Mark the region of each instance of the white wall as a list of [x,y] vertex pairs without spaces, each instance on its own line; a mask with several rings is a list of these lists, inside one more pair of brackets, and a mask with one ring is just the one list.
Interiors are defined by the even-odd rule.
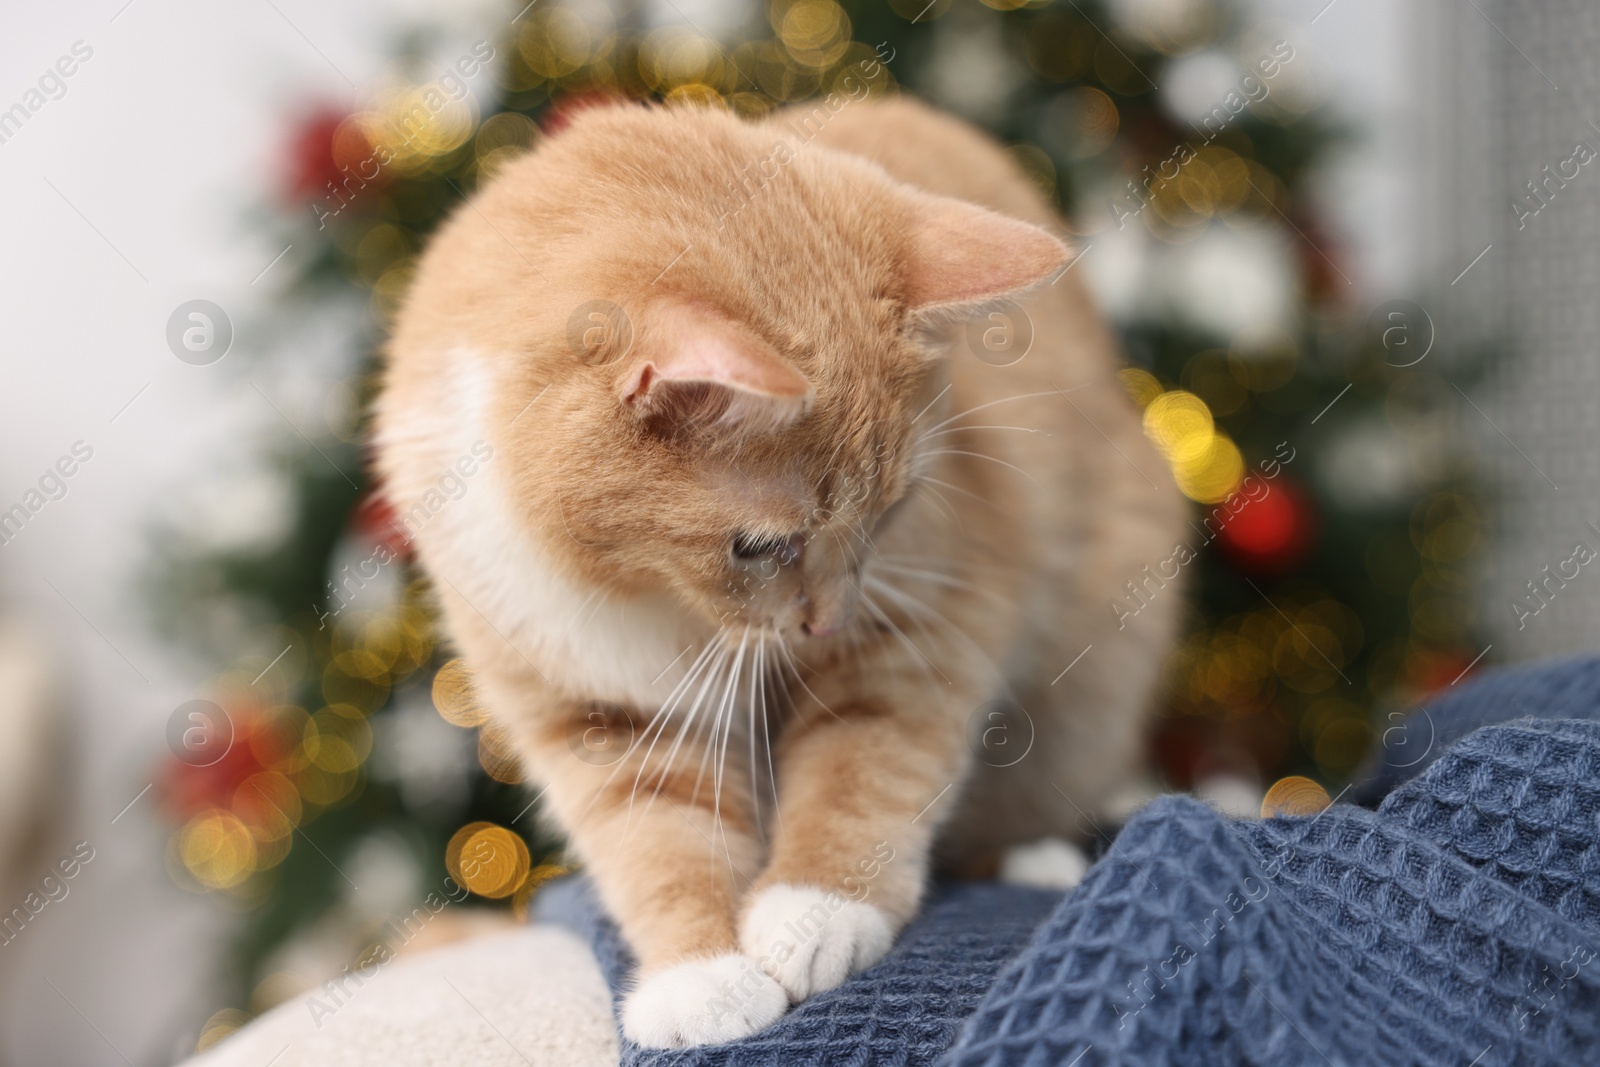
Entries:
[[[405,7],[371,0],[330,5],[307,0],[222,4],[191,0],[101,0],[92,4],[10,4],[0,38],[0,109],[8,108],[80,40],[93,55],[0,149],[0,202],[5,205],[0,263],[0,502],[8,509],[79,439],[95,450],[61,500],[49,503],[0,554],[4,607],[31,621],[57,649],[68,702],[70,773],[45,800],[63,826],[26,869],[7,872],[5,911],[78,839],[97,850],[64,899],[49,906],[0,955],[0,1064],[169,1063],[214,1004],[206,982],[226,916],[215,903],[174,889],[161,864],[168,829],[148,793],[113,826],[110,822],[153,778],[169,713],[206,683],[204,670],[180,665],[146,636],[133,585],[151,516],[202,489],[228,455],[249,450],[255,432],[278,419],[247,383],[250,312],[294,262],[294,250],[253,288],[251,282],[280,251],[251,229],[245,212],[275,192],[288,105],[301,100],[350,101],[379,75]],[[240,332],[230,356],[212,368],[181,364],[165,346],[165,323],[176,304],[203,296],[229,309]],[[481,15],[462,37],[468,43],[491,28]]]
[[1346,245],[1354,271],[1348,272],[1358,291],[1358,308],[1412,295],[1426,269],[1427,193],[1417,180],[1428,151],[1432,111],[1426,50],[1417,36],[1421,0],[1279,0],[1253,0],[1257,10],[1282,19],[1292,30],[1291,40],[1307,59],[1335,116],[1350,122],[1356,138],[1331,162],[1322,197]]

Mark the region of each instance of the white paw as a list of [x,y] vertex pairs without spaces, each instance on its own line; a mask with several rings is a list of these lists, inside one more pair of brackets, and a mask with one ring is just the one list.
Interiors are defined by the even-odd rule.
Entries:
[[1057,838],[1045,838],[1026,845],[1014,846],[1006,851],[1002,859],[999,877],[1002,882],[1051,889],[1071,889],[1081,882],[1090,865],[1090,861],[1083,851],[1075,845]]
[[850,900],[840,892],[795,885],[775,885],[759,893],[741,922],[741,945],[765,972],[775,977],[795,1003],[837,986],[851,975],[881,960],[893,944],[894,932],[884,911],[873,905]]
[[622,1030],[634,1043],[650,1048],[674,1048],[728,1042],[756,1032],[778,1020],[789,1008],[784,989],[745,955],[733,953],[681,963],[646,976],[626,998],[622,1012]]

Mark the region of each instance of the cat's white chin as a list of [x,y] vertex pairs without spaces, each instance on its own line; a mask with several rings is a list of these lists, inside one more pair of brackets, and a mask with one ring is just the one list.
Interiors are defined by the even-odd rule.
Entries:
[[788,1003],[784,988],[759,970],[754,960],[735,952],[724,955],[687,961],[647,975],[626,998],[622,1010],[622,1027],[626,1036],[637,1045],[654,1048],[677,1048],[727,1042],[753,1034],[776,1021],[787,1011]]
[[741,947],[778,981],[795,1004],[840,984],[847,978],[881,960],[893,944],[894,930],[886,914],[875,905],[849,900],[841,893],[808,886],[778,884],[765,889],[752,902],[741,924]]

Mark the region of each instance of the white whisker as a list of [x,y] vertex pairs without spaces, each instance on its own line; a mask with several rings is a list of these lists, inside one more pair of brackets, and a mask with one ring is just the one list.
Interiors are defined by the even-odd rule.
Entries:
[[955,426],[940,430],[929,430],[919,435],[918,440],[925,440],[936,437],[977,430],[1007,430],[1031,433],[1037,433],[1041,431],[1037,428],[1004,424],[979,424],[975,425]]
[[982,495],[950,482],[927,475],[920,475],[920,481],[928,484],[960,493],[997,510],[1003,510],[991,500]]
[[631,742],[628,751],[618,761],[602,786],[596,790],[580,813],[579,818],[585,817],[628,764],[631,757],[644,745],[648,748],[632,787],[629,798],[629,821],[643,770],[648,764],[649,757],[676,703],[714,653],[718,643],[714,640],[705,645],[687,669],[684,676],[667,696],[662,706],[643,732]]
[[[711,756],[713,791],[713,851],[716,836],[720,834],[723,842],[723,851],[728,861],[730,877],[739,874],[732,863],[731,848],[721,810],[722,791],[728,742],[733,726],[733,712],[736,702],[737,690],[751,627],[747,624],[742,632],[739,647],[728,673],[727,684],[717,708],[707,752]],[[720,754],[716,753],[718,730],[721,734]],[[694,796],[698,796],[699,782],[698,777]],[[706,760],[702,757],[702,773]]]
[[759,829],[762,824],[756,753],[756,727],[757,689],[758,683],[764,685],[764,681],[761,676],[762,654],[765,638],[765,629],[757,629],[757,639],[752,654],[754,665],[751,675],[749,691],[747,699],[749,720],[748,733],[750,777],[750,796],[753,809],[753,823]]
[[1022,468],[1005,460],[984,453],[968,450],[946,448],[929,450],[920,455],[930,457],[944,455],[958,455],[981,459],[1009,468],[1038,485],[1036,479]]
[[930,432],[941,429],[967,416],[994,406],[1004,403],[1027,399],[1058,395],[1056,390],[1038,392],[1021,394],[999,399],[978,405],[951,416],[930,428]]
[[722,724],[721,751],[714,764],[713,775],[713,810],[717,824],[721,826],[721,798],[726,769],[726,761],[729,739],[732,732],[737,695],[737,687],[741,674],[750,633],[750,627],[747,623],[741,636],[739,647],[730,672],[729,682],[718,717]]
[[858,590],[864,604],[901,639],[904,645],[926,664],[926,667],[937,673],[948,685],[953,684],[940,668],[930,660],[876,602],[865,590]]
[[[939,641],[935,635],[930,633],[921,616],[914,612],[906,611],[910,622],[937,653]],[[890,595],[894,602],[899,603],[900,593],[894,586],[884,579],[869,574],[866,578],[866,583],[876,590]]]
[[[773,758],[767,696],[769,666],[766,657],[766,633],[758,647],[758,661],[760,680],[760,709],[763,740],[771,788],[775,821],[780,832],[782,828],[781,815],[781,808],[778,802],[778,789]],[[781,647],[782,639],[780,635],[778,641]]]
[[795,680],[816,703],[820,707],[836,719],[843,721],[841,717],[814,692],[805,681],[802,675],[799,662],[781,634],[776,634],[777,646],[782,658],[782,663],[794,676]]
[[964,525],[955,509],[943,496],[933,484],[935,480],[920,476],[913,485],[913,491],[919,491],[927,494],[931,500],[944,510],[957,525],[958,529],[964,530]]
[[882,579],[872,577],[868,580],[878,590],[888,595],[913,617],[919,615],[944,627],[987,664],[995,679],[1004,687],[1009,689],[1004,680],[1004,676],[989,654],[963,630],[947,617],[920,599]]
[[1005,598],[996,592],[946,574],[922,568],[913,567],[897,562],[897,556],[879,556],[876,562],[877,568],[899,573],[935,584],[966,590],[978,595],[992,598],[1001,603],[1010,603]]
[[712,667],[706,674],[666,756],[664,765],[655,777],[655,787],[645,809],[647,813],[666,784],[684,740],[696,726],[707,695],[716,679],[720,677],[730,652],[723,632],[719,631],[717,645],[719,650]]

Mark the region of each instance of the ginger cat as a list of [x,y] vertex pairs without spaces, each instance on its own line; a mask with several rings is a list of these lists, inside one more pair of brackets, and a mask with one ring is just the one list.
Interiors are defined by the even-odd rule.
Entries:
[[[477,688],[637,954],[641,970],[621,1010],[624,1033],[643,1046],[674,1047],[740,1038],[881,958],[916,910],[933,864],[972,868],[1019,841],[1088,835],[1096,809],[1138,766],[1142,727],[1179,612],[1177,591],[1165,590],[1121,630],[1108,602],[1177,541],[1186,509],[1116,379],[1116,350],[1057,237],[1058,217],[1000,147],[969,127],[904,98],[746,123],[718,110],[618,107],[591,111],[495,176],[431,241],[397,325],[376,421],[380,473],[401,515],[466,455],[494,451],[465,491],[416,529],[418,550]],[[967,322],[1016,296],[1034,327],[1030,351],[980,360]],[[992,718],[1001,697],[1026,711]]]

